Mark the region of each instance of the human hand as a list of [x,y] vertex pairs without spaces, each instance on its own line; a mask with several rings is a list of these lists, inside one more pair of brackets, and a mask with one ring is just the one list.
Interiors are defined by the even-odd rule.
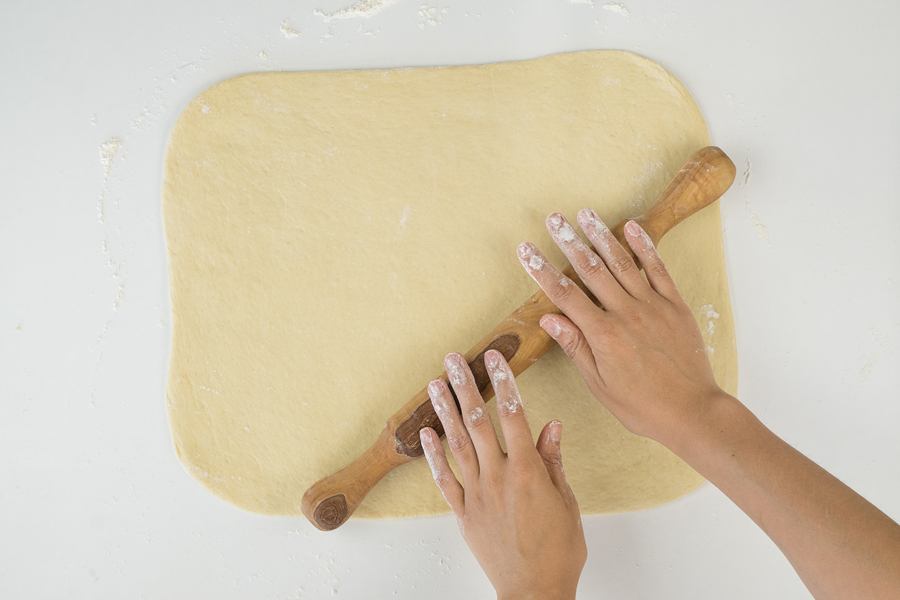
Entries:
[[575,363],[593,394],[633,433],[652,438],[671,448],[713,401],[725,395],[715,381],[698,326],[690,310],[681,297],[649,237],[637,223],[629,222],[625,228],[626,240],[644,267],[647,279],[642,276],[634,261],[593,211],[586,209],[578,213],[578,222],[596,250],[587,246],[560,213],[550,214],[546,223],[550,234],[572,264],[584,284],[599,302],[599,307],[577,286],[554,267],[532,243],[522,243],[518,249],[518,256],[523,265],[563,314],[544,315],[540,324]]
[[454,353],[446,357],[445,366],[462,412],[462,417],[446,383],[440,379],[430,382],[428,391],[462,476],[462,485],[455,477],[436,433],[431,427],[420,431],[422,446],[436,482],[455,515],[463,537],[497,592],[498,598],[574,598],[577,585],[587,554],[578,505],[564,474],[560,449],[561,423],[553,420],[544,427],[535,447],[511,369],[500,352],[492,350],[485,353],[485,364],[496,394],[498,413],[508,452],[503,452],[470,369],[462,356]]

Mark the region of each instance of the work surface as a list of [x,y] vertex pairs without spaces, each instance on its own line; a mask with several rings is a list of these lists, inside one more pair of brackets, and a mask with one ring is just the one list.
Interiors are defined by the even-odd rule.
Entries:
[[[194,482],[175,458],[165,412],[164,391],[171,328],[159,187],[167,135],[183,107],[205,88],[234,75],[254,71],[382,68],[495,62],[584,49],[624,49],[655,60],[679,78],[701,107],[714,142],[738,165],[738,181],[722,201],[725,245],[737,331],[741,399],[772,429],[894,517],[900,519],[900,350],[900,149],[898,5],[885,2],[787,4],[697,2],[686,8],[670,2],[460,2],[370,1],[380,12],[326,16],[350,5],[350,0],[275,2],[264,8],[245,3],[125,3],[91,8],[26,4],[0,9],[0,444],[0,595],[4,598],[427,598],[491,597],[491,589],[449,517],[379,522],[354,521],[325,535],[300,518],[256,517],[218,500]],[[803,598],[809,596],[775,546],[714,487],[708,485],[673,504],[638,513],[584,518],[590,556],[579,588],[583,598]]]

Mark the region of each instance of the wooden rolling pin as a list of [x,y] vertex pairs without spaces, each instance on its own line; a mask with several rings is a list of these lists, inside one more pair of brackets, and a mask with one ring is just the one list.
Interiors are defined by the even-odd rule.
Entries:
[[[339,471],[316,482],[304,494],[301,504],[304,515],[320,530],[333,530],[346,522],[368,493],[385,475],[395,468],[423,456],[419,433],[423,427],[430,427],[443,437],[443,428],[432,406],[426,387],[390,418],[375,443],[360,457]],[[691,215],[718,199],[732,184],[736,171],[733,162],[717,147],[705,147],[691,156],[652,207],[634,220],[642,226],[655,244],[673,227]],[[540,289],[465,355],[478,387],[486,402],[494,395],[484,363],[484,355],[487,350],[495,349],[503,353],[516,377],[548,351],[555,343],[538,324],[544,314],[561,312]],[[624,248],[631,252],[623,233],[624,221],[613,228],[613,232]],[[587,291],[573,267],[569,266],[562,272]]]

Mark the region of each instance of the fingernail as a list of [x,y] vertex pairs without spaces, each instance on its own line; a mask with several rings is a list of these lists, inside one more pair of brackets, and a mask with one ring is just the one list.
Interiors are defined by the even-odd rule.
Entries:
[[562,423],[559,421],[552,421],[551,424],[549,433],[551,442],[559,444],[561,437]]
[[526,242],[519,246],[517,252],[520,262],[530,271],[538,271],[542,269],[545,263],[544,259],[537,253],[535,248],[533,245]]
[[578,215],[579,219],[579,223],[584,223],[596,227],[601,226],[605,226],[596,213],[593,209],[585,208],[580,211]]
[[430,398],[434,399],[440,397],[442,390],[442,379],[435,379],[429,383],[427,387]]
[[433,446],[434,442],[431,436],[431,432],[426,429],[422,429],[420,432],[420,439],[425,457],[431,471],[433,477],[436,481],[438,479],[439,471],[435,462],[433,454]]
[[501,353],[499,351],[491,349],[485,353],[485,363],[488,368],[492,369],[496,369],[500,364]]
[[560,213],[552,213],[547,220],[547,225],[549,230],[555,239],[565,243],[570,243],[576,239],[577,235],[574,229]]
[[649,249],[655,247],[649,236],[646,232],[639,224],[634,221],[627,221],[625,228],[632,236],[637,236],[644,246]]
[[558,338],[561,333],[561,326],[557,320],[553,318],[548,316],[544,316],[540,321],[540,326],[554,339]]
[[499,360],[490,366],[492,383],[495,390],[495,392],[499,384],[508,380],[512,374],[508,372],[508,368],[504,366]]
[[423,446],[426,450],[426,454],[430,448],[426,448],[427,443],[429,446],[431,442],[431,432],[429,428],[424,428],[419,431],[420,436],[420,440]]
[[447,355],[445,361],[445,365],[448,375],[453,386],[458,387],[463,385],[466,380],[466,376],[464,368],[465,360],[461,355],[455,353]]

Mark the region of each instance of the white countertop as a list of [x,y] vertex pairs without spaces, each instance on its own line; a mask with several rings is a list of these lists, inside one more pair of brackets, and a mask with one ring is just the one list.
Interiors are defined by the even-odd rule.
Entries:
[[[200,3],[185,0],[147,3],[5,3],[0,17],[0,598],[488,598],[492,590],[449,517],[377,522],[352,521],[332,534],[321,534],[302,518],[265,518],[242,512],[205,492],[181,467],[174,454],[163,401],[171,325],[160,205],[162,161],[167,135],[182,108],[206,87],[236,74],[268,70],[312,70],[485,63],[584,49],[625,49],[656,60],[680,79],[701,106],[713,138],[738,164],[738,182],[722,201],[727,259],[738,338],[741,398],[772,429],[895,518],[900,518],[900,435],[900,164],[900,4],[892,2],[655,2],[624,0],[628,13],[566,0],[496,2],[400,0],[374,16],[327,21],[313,11],[334,12],[353,0]],[[774,545],[714,487],[710,485],[665,507],[633,514],[584,518],[590,554],[580,587],[582,598],[805,598],[809,595]],[[101,160],[102,147],[115,138],[121,145],[110,162]]]

